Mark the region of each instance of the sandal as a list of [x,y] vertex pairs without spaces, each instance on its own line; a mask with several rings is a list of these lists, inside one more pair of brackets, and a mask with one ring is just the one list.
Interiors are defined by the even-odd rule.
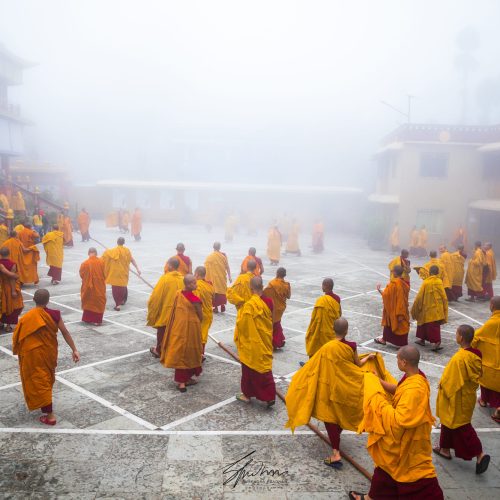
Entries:
[[186,387],[189,386],[196,385],[198,382],[196,380],[190,379],[185,383]]
[[155,358],[160,358],[160,356],[157,352],[155,347],[151,347],[150,350],[151,355]]
[[57,425],[56,424],[57,420],[49,420],[47,415],[43,415],[39,417],[39,421],[44,424],[51,426]]
[[271,400],[273,401],[268,401],[266,404],[268,409],[269,408],[270,408],[275,405],[275,400]]
[[385,347],[386,343],[385,341],[381,341],[379,337],[375,338],[374,337],[374,341],[376,344],[383,345],[384,345]]
[[488,455],[484,455],[479,463],[476,464],[476,474],[480,474],[485,473],[488,468],[490,461],[490,456]]
[[358,496],[360,500],[365,500],[365,494],[360,493],[356,491],[349,491],[348,494],[350,500],[356,500],[355,495],[357,495]]
[[448,460],[452,460],[452,456],[451,455],[447,455],[441,452],[441,448],[439,447],[435,447],[434,449],[433,447],[433,452],[441,457],[446,459]]
[[443,349],[443,346],[439,345],[438,345],[431,349],[433,352],[437,352]]
[[480,398],[477,401],[480,407],[484,408],[487,407],[487,403]]
[[249,404],[251,402],[250,399],[246,399],[246,398],[243,393],[242,393],[235,395],[236,400],[240,401],[244,403]]
[[185,393],[187,392],[187,388],[185,387],[180,387],[180,385],[177,385],[177,389],[180,391],[178,392]]
[[332,461],[330,457],[328,457],[323,460],[323,462],[324,464],[337,470],[341,469],[343,466],[343,462],[340,460]]

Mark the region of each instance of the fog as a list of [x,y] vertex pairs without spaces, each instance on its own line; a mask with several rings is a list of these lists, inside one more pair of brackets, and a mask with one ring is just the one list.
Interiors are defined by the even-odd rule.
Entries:
[[370,158],[384,135],[408,119],[380,101],[384,101],[406,114],[408,94],[412,96],[411,121],[422,123],[500,123],[500,72],[498,65],[500,46],[500,1],[414,0],[346,1],[196,1],[98,0],[72,1],[0,0],[0,43],[35,66],[25,71],[24,85],[10,90],[9,99],[21,105],[23,115],[34,123],[26,135],[27,156],[67,167],[77,183],[107,178],[303,183],[363,186],[373,168]]

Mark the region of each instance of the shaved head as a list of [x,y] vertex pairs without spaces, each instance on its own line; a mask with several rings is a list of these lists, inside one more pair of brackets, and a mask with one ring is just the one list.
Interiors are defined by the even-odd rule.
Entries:
[[334,284],[333,279],[329,278],[325,278],[322,283],[322,288],[324,292],[331,292],[333,289]]
[[343,317],[341,317],[334,321],[334,330],[336,335],[340,336],[345,337],[348,331],[348,320]]
[[401,256],[406,259],[409,255],[409,251],[406,249],[402,249],[401,252]]
[[254,247],[250,247],[248,251],[248,254],[252,256],[255,256],[256,254],[256,248]]
[[397,277],[401,277],[403,273],[403,267],[399,265],[397,265],[393,267],[393,274]]
[[0,256],[3,258],[8,258],[10,253],[9,249],[6,247],[1,247],[0,250]]
[[497,296],[492,297],[491,301],[490,302],[490,309],[492,312],[495,311],[500,310],[500,296],[497,295]]
[[474,328],[471,326],[466,324],[462,324],[457,328],[457,332],[462,338],[465,343],[470,344],[472,341],[474,337]]
[[436,258],[437,256],[437,252],[434,250],[430,251],[429,254],[430,258]]
[[276,272],[276,276],[279,278],[283,278],[286,277],[286,269],[282,267],[279,267]]
[[430,267],[429,272],[430,275],[438,275],[439,273],[439,267],[435,265],[434,265]]
[[414,367],[418,367],[419,362],[420,358],[420,352],[416,347],[407,345],[402,347],[398,350],[398,357],[399,359],[407,362],[410,366]]
[[203,279],[205,278],[206,274],[206,268],[203,266],[198,266],[195,270],[195,276],[199,277]]
[[46,306],[48,303],[50,298],[50,294],[48,290],[44,289],[37,289],[34,294],[33,299],[34,301],[37,306]]
[[257,265],[256,261],[254,260],[249,260],[247,264],[247,270],[251,272],[252,272],[256,269]]
[[170,270],[174,270],[174,271],[178,269],[180,264],[178,258],[172,257],[174,258],[170,258],[167,262],[167,265],[169,269]]
[[184,277],[184,285],[186,290],[191,291],[195,290],[196,288],[196,279],[194,275],[192,274],[186,274]]
[[221,243],[219,242],[214,242],[213,247],[214,250],[216,251],[220,251],[221,245]]
[[183,243],[181,242],[176,245],[176,250],[179,252],[183,252],[185,251],[185,247]]
[[252,291],[256,293],[262,292],[263,288],[263,282],[261,277],[259,276],[254,276],[250,281],[250,286]]
[[88,251],[88,256],[93,255],[97,256],[97,252],[96,248],[92,247],[90,247]]
[[123,237],[119,237],[117,240],[117,243],[119,246],[123,246],[125,243],[125,239]]

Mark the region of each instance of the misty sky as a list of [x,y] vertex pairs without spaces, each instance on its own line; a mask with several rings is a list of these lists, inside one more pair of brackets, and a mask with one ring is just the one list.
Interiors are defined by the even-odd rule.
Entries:
[[474,68],[469,75],[468,123],[500,123],[500,29],[500,2],[493,0],[272,1],[48,0],[0,0],[0,42],[17,55],[38,64],[25,72],[25,85],[10,91],[12,101],[21,103],[24,115],[36,123],[28,135],[29,153],[41,160],[65,166],[72,170],[76,182],[118,177],[134,179],[193,180],[360,185],[374,166],[370,159],[382,137],[406,119],[380,103],[383,99],[406,112],[406,94],[415,95],[412,112],[413,122],[459,123],[462,114],[461,95],[462,78],[457,63],[457,35],[466,27],[473,49],[466,56]]

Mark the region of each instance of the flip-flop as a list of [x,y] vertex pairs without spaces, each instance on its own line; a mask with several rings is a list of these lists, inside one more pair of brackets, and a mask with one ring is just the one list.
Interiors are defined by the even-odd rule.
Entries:
[[51,426],[55,426],[57,422],[56,420],[49,420],[47,416],[48,415],[43,415],[39,417],[39,421],[44,424]]
[[386,345],[386,342],[383,342],[378,339],[379,338],[374,338],[374,342],[377,344],[386,346],[384,345]]
[[439,447],[435,447],[434,449],[433,447],[433,452],[443,458],[444,458],[448,460],[452,460],[452,456],[450,455],[446,455],[442,453],[441,452],[441,448]]
[[443,346],[439,345],[440,346],[437,346],[431,349],[433,352],[437,352],[443,349]]
[[324,459],[323,463],[328,466],[337,470],[341,469],[343,467],[343,463],[341,460],[333,461],[330,460],[330,457],[328,457]]
[[490,461],[490,456],[488,455],[484,455],[480,462],[476,464],[476,474],[481,474],[485,472],[488,468]]
[[160,358],[160,355],[157,353],[155,348],[153,347],[151,347],[150,350],[151,355],[155,358]]
[[242,402],[248,404],[251,402],[250,399],[244,399],[244,396],[241,392],[239,395],[238,393],[235,397],[237,400]]
[[185,387],[181,388],[178,384],[177,388],[179,391],[179,392],[183,393],[187,392],[187,388]]
[[266,405],[267,405],[267,408],[270,408],[275,405],[275,400],[271,400],[273,401],[268,401]]
[[356,491],[349,491],[348,494],[350,500],[356,500],[356,499],[354,495],[360,496],[359,497],[360,500],[365,500],[365,494],[360,493]]
[[479,398],[477,401],[480,407],[485,408],[487,407],[487,403],[481,399]]

